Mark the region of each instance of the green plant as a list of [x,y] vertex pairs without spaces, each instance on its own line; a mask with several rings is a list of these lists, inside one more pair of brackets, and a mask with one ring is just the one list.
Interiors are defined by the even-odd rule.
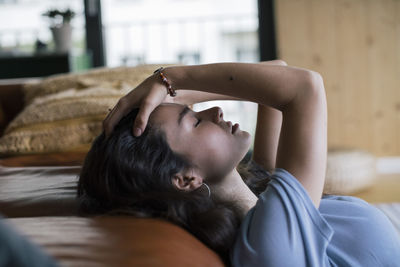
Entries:
[[57,9],[50,9],[41,15],[48,17],[51,21],[53,25],[64,24],[70,23],[71,19],[75,16],[75,12],[69,8],[64,11],[61,11]]

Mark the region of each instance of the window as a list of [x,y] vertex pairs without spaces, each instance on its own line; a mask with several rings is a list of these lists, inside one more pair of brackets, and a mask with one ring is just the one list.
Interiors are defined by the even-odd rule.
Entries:
[[76,54],[82,54],[85,48],[84,9],[83,0],[60,0],[56,1],[52,0],[0,0],[0,53],[11,53],[17,55],[21,53],[35,53],[35,42],[38,40],[47,45],[48,50],[52,50],[54,46],[53,38],[49,27],[50,23],[42,14],[50,8],[57,8],[63,10],[71,8],[76,14],[71,23],[73,28],[72,35],[72,39],[73,45],[72,52]]
[[[104,32],[107,66],[134,65],[142,63],[158,63],[201,64],[227,61],[258,62],[258,23],[257,0],[194,0],[190,1],[172,0],[127,1],[121,0],[103,0],[102,5],[103,28]],[[212,101],[194,105],[194,110],[200,110],[218,105],[225,111],[225,119],[239,123],[241,129],[250,132],[254,138],[257,110],[257,104],[246,101]]]
[[188,52],[182,52],[178,54],[178,62],[184,64],[188,65],[192,65],[199,64],[200,62],[200,54],[195,52],[192,53]]
[[18,0],[0,0],[0,5],[3,4],[14,4],[18,2]]

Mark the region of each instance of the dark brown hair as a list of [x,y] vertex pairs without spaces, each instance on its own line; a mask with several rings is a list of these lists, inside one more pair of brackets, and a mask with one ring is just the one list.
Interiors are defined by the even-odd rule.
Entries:
[[[177,224],[187,230],[220,255],[225,264],[229,265],[229,250],[233,244],[235,236],[240,224],[237,208],[230,202],[212,200],[205,191],[197,190],[186,192],[178,189],[171,183],[173,175],[191,166],[190,162],[183,156],[172,151],[167,142],[165,134],[155,126],[148,124],[140,137],[132,136],[132,126],[139,109],[134,109],[120,121],[111,135],[107,139],[104,132],[95,139],[82,167],[78,185],[78,197],[80,204],[80,210],[84,215],[107,214],[127,214],[139,217],[155,217],[165,219]],[[264,191],[269,181],[269,173],[249,158],[249,152],[236,168],[248,186],[257,196]]]

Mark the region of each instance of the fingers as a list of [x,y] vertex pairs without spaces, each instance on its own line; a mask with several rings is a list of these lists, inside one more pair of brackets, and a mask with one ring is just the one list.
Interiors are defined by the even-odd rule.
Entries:
[[121,119],[121,118],[129,112],[129,107],[126,102],[126,100],[123,96],[118,102],[107,116],[103,121],[103,128],[107,137],[110,135],[113,130],[115,126]]
[[[107,137],[111,134],[116,124],[127,114],[135,107],[138,107],[140,102],[140,106],[138,114],[135,120],[133,128],[134,128],[133,133],[136,136],[140,136],[144,131],[147,125],[151,112],[166,99],[166,94],[164,86],[162,86],[148,79],[146,79],[142,84],[137,87],[128,94],[120,99],[117,104],[104,120],[103,123],[103,128]],[[159,85],[158,88],[154,85]]]
[[133,127],[133,132],[134,136],[138,137],[139,136],[143,133],[147,125],[151,112],[155,109],[156,105],[153,104],[149,102],[143,101],[140,108]]

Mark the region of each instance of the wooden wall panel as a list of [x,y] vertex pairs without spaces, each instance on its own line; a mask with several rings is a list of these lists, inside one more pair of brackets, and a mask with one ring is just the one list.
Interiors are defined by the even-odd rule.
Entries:
[[312,69],[322,74],[326,90],[328,103],[328,147],[353,147],[365,149],[379,156],[400,156],[400,0],[275,0],[278,56],[290,65]]
[[[395,5],[394,9],[396,12],[395,17],[395,21],[396,25],[395,26],[396,46],[397,48],[394,57],[396,61],[396,72],[397,80],[395,77],[396,87],[394,90],[396,93],[396,95],[394,95],[394,98],[397,99],[395,106],[396,117],[394,123],[393,123],[396,130],[397,138],[396,137],[397,143],[396,147],[399,148],[400,146],[400,85],[399,81],[400,71],[400,1],[396,1],[396,7]],[[399,154],[398,151],[397,149],[396,153]]]

